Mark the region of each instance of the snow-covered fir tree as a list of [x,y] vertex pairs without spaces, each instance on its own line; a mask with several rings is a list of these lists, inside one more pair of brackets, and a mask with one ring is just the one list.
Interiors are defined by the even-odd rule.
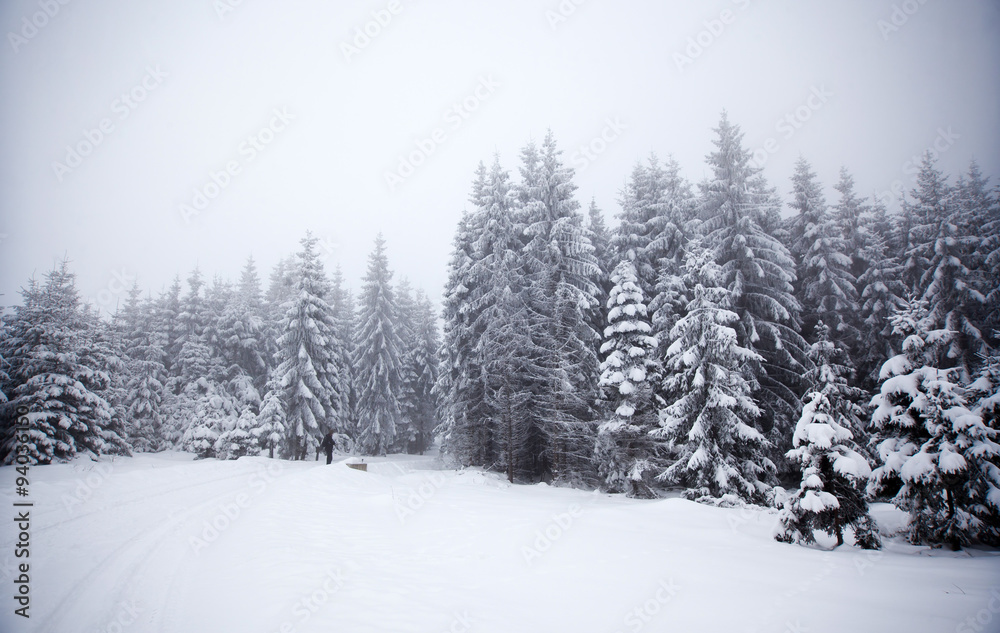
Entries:
[[277,450],[280,457],[283,442],[286,435],[287,420],[282,399],[284,391],[276,370],[273,369],[265,386],[264,395],[256,421],[256,427],[250,431],[256,438],[262,451],[266,451],[269,458],[274,458]]
[[384,455],[394,446],[401,413],[398,397],[401,381],[401,342],[398,332],[398,314],[383,237],[380,233],[375,240],[375,247],[370,256],[358,306],[359,314],[358,339],[355,358],[358,380],[358,424],[357,449],[365,455]]
[[397,394],[400,410],[393,452],[408,452],[409,447],[416,439],[416,409],[415,386],[418,370],[413,359],[417,343],[415,330],[416,306],[411,285],[408,279],[402,277],[393,289],[396,309],[395,329],[399,339],[399,390]]
[[780,513],[775,538],[782,542],[811,543],[815,540],[814,531],[820,530],[837,537],[837,546],[844,544],[844,528],[852,527],[856,544],[864,549],[879,549],[881,545],[876,524],[870,515],[865,497],[865,489],[871,475],[871,468],[866,458],[858,452],[849,428],[850,422],[838,414],[837,407],[826,394],[816,391],[809,393],[793,438],[793,449],[787,453],[788,460],[800,466],[802,477],[800,487],[786,500]]
[[891,346],[892,334],[891,316],[903,303],[906,292],[902,279],[902,267],[895,258],[888,254],[885,239],[874,233],[864,258],[870,262],[868,269],[858,278],[858,285],[862,288],[860,315],[862,319],[859,353],[856,363],[861,381],[868,389],[877,386],[879,372],[882,365],[893,353]]
[[869,455],[864,448],[867,443],[864,418],[868,417],[860,402],[866,399],[865,391],[852,385],[854,370],[852,361],[846,350],[836,340],[831,340],[830,329],[821,320],[814,329],[815,342],[810,346],[809,357],[812,367],[804,376],[807,393],[817,392],[826,396],[832,415],[849,430],[864,454]]
[[647,297],[655,301],[655,286],[662,270],[665,266],[672,272],[678,272],[683,255],[683,248],[691,232],[689,223],[695,211],[695,205],[689,184],[680,175],[678,163],[671,157],[662,167],[656,155],[651,155],[647,166],[637,163],[620,197],[621,212],[619,216],[620,223],[612,238],[613,261],[627,260],[634,262],[640,286]]
[[224,431],[215,442],[214,449],[217,456],[221,459],[236,459],[240,457],[258,455],[261,451],[259,423],[257,414],[248,408],[243,410],[233,428]]
[[856,280],[851,271],[853,264],[842,230],[827,211],[826,204],[814,172],[803,157],[796,164],[793,179],[793,209],[799,213],[794,219],[792,234],[793,242],[792,250],[799,263],[797,284],[803,308],[803,330],[812,341],[812,329],[817,321],[821,320],[831,329],[830,337],[846,345],[853,345],[860,334],[855,323],[858,310],[858,296],[855,286]]
[[[479,334],[475,327],[478,313],[472,299],[479,293],[479,285],[472,275],[478,252],[475,247],[477,234],[482,216],[478,213],[463,213],[456,230],[444,294],[442,343],[440,357],[440,371],[435,391],[441,403],[441,424],[434,432],[442,437],[442,451],[456,459],[460,464],[483,466],[493,462],[495,454],[490,427],[481,423],[486,416],[486,409],[480,360],[474,350]],[[471,200],[478,205],[485,176],[485,166],[480,164]]]
[[892,322],[896,334],[904,337],[901,353],[888,360],[881,370],[881,392],[872,399],[872,424],[876,432],[880,465],[874,472],[869,489],[873,495],[898,488],[892,502],[910,514],[908,537],[914,544],[949,545],[953,549],[976,542],[982,533],[993,536],[981,517],[993,517],[1000,508],[1000,472],[995,465],[1000,455],[997,430],[985,425],[981,415],[969,409],[968,390],[956,382],[957,368],[940,369],[928,363],[939,355],[933,350],[940,333],[924,333],[920,328],[926,317],[925,302],[915,301],[893,315]]
[[[45,275],[45,284],[38,284],[34,279],[22,291],[23,305],[15,307],[8,329],[2,354],[9,364],[6,392],[9,400],[4,406],[3,464],[11,464],[16,456],[15,445],[20,444],[31,463],[49,463],[55,460],[70,459],[83,451],[98,455],[110,452],[127,451],[124,440],[115,428],[111,405],[101,394],[110,387],[110,377],[105,369],[93,365],[94,357],[88,355],[87,347],[93,343],[94,332],[87,330],[94,325],[81,308],[74,275],[69,269],[68,262],[64,259]],[[15,442],[13,419],[21,406],[28,410],[27,442]]]
[[933,255],[935,238],[941,221],[948,215],[948,207],[952,202],[953,192],[945,176],[936,166],[936,161],[929,151],[923,154],[916,179],[916,186],[903,201],[903,210],[897,221],[897,243],[902,247],[903,281],[909,291],[918,297],[922,296],[925,288],[924,275],[930,265],[930,260]]
[[798,414],[800,379],[808,364],[805,342],[799,334],[801,306],[792,294],[795,277],[795,264],[786,247],[764,228],[776,221],[771,217],[773,198],[751,163],[750,152],[743,147],[741,130],[723,113],[714,142],[716,149],[706,157],[714,175],[702,188],[701,215],[705,218],[706,246],[714,250],[715,259],[722,269],[722,285],[731,293],[732,309],[740,318],[733,324],[739,346],[757,353],[762,360],[749,360],[745,366],[745,375],[754,390],[754,398],[762,413],[759,425],[762,430],[769,430],[776,458],[790,447],[793,424]]
[[268,353],[260,282],[255,263],[251,256],[247,261],[242,271],[240,282],[231,298],[223,308],[218,323],[219,345],[230,376],[235,377],[238,373],[247,376],[255,389],[262,389],[268,369],[267,357]]
[[765,453],[766,439],[752,424],[760,412],[753,400],[751,386],[741,370],[747,362],[760,360],[756,352],[739,345],[733,325],[739,318],[731,309],[731,292],[721,285],[721,271],[709,251],[693,251],[688,257],[686,268],[693,287],[693,297],[686,307],[686,313],[672,328],[664,368],[664,387],[673,400],[660,414],[660,427],[651,434],[665,440],[672,450],[672,464],[658,475],[660,480],[686,487],[685,496],[694,499],[711,498],[734,502],[740,500],[755,502],[763,499],[770,488],[767,481],[775,467]]
[[337,326],[327,299],[329,288],[320,259],[315,250],[317,239],[309,234],[300,241],[302,247],[297,256],[297,267],[292,297],[284,303],[285,316],[280,325],[282,334],[278,340],[277,371],[283,391],[282,398],[286,415],[284,455],[293,459],[303,459],[315,449],[325,431],[336,429],[342,413],[337,409],[338,395],[345,387],[330,353],[336,344]]
[[167,373],[162,361],[165,354],[162,346],[163,338],[151,322],[152,304],[140,302],[140,290],[137,281],[130,290],[123,314],[124,335],[127,375],[125,407],[130,426],[129,441],[134,450],[148,452],[161,450],[167,446],[162,428],[164,400],[166,394],[164,385]]
[[[981,239],[976,235],[963,232],[968,228],[963,220],[961,207],[954,197],[949,200],[936,218],[930,242],[927,246],[932,246],[932,251],[914,249],[926,263],[926,269],[921,278],[922,298],[927,302],[928,311],[923,328],[927,330],[946,330],[950,333],[947,343],[941,350],[945,356],[938,361],[939,366],[954,366],[958,368],[961,381],[968,383],[978,363],[978,358],[987,352],[988,345],[982,327],[981,319],[987,299],[980,290],[977,276],[970,268]],[[994,286],[999,282],[994,278]]]
[[[559,478],[586,468],[593,439],[591,422],[594,418],[593,399],[587,396],[596,390],[599,373],[597,349],[600,338],[593,326],[595,312],[599,312],[601,267],[587,233],[575,194],[572,169],[564,165],[550,129],[539,152],[531,142],[522,151],[521,183],[516,187],[527,241],[523,253],[527,286],[522,290],[530,297],[531,310],[539,317],[531,320],[538,325],[531,337],[542,350],[537,385],[529,387],[540,395],[535,398],[547,400],[541,405],[549,411],[542,419],[544,444],[527,449],[545,457],[536,476],[545,476],[547,470]],[[517,274],[517,265],[513,264],[510,274]]]
[[414,324],[414,344],[411,349],[410,360],[412,371],[409,392],[412,402],[410,411],[413,436],[407,452],[422,454],[428,449],[433,441],[433,434],[438,412],[438,399],[434,388],[438,380],[438,352],[440,345],[436,315],[429,299],[423,291],[418,290],[415,299]]
[[622,261],[611,274],[614,285],[608,300],[607,325],[601,350],[605,357],[601,365],[600,386],[612,416],[599,426],[595,452],[599,474],[610,492],[625,492],[630,496],[647,497],[652,495],[651,483],[660,458],[658,444],[649,434],[656,427],[659,399],[655,392],[655,385],[659,378],[660,368],[655,358],[658,342],[652,331],[643,295],[634,266],[630,261]]
[[334,271],[331,288],[331,305],[337,333],[337,345],[332,346],[332,360],[338,368],[337,374],[341,377],[343,388],[336,395],[338,401],[336,409],[340,412],[339,433],[349,437],[354,437],[357,430],[357,417],[356,406],[357,400],[356,377],[356,369],[353,362],[355,351],[355,308],[352,293],[345,285],[343,274],[339,266]]

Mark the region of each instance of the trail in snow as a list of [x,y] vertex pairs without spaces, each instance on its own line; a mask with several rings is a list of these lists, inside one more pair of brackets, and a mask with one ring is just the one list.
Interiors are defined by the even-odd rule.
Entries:
[[[442,470],[435,459],[400,456],[370,460],[367,473],[343,465],[247,458],[233,462],[197,461],[178,453],[119,459],[99,481],[88,462],[33,468],[32,619],[13,617],[13,600],[0,617],[0,630],[71,633],[76,631],[293,633],[303,631],[400,632],[667,631],[951,631],[986,608],[1000,631],[1000,615],[988,610],[991,587],[1000,585],[1000,558],[988,550],[954,553],[915,547],[889,538],[885,552],[871,553],[845,546],[834,551],[778,544],[769,537],[775,514],[758,510],[718,509],[675,499],[647,502],[547,486],[511,486],[493,473]],[[883,528],[901,524],[901,514],[885,505],[875,509]],[[13,533],[0,531],[0,560],[13,555]],[[0,501],[10,506],[12,485],[3,486]],[[67,506],[80,489],[87,500]],[[13,469],[3,468],[6,482],[13,481]]]

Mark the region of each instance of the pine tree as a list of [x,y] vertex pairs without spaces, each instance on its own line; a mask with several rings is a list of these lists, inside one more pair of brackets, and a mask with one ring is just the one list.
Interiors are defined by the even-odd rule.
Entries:
[[415,318],[416,306],[413,295],[413,291],[408,279],[402,277],[394,289],[397,318],[395,328],[400,341],[399,350],[399,367],[400,381],[397,396],[400,412],[393,451],[403,453],[408,452],[411,445],[416,441],[417,407],[415,388],[418,371],[414,361],[415,349],[417,345]]
[[337,335],[333,312],[326,300],[329,290],[322,264],[315,250],[317,239],[308,233],[301,241],[302,249],[297,256],[297,268],[293,295],[284,305],[285,315],[280,327],[283,333],[277,341],[279,365],[277,371],[283,391],[282,399],[286,416],[286,446],[282,453],[293,459],[303,459],[319,444],[319,439],[326,430],[335,430],[342,413],[336,409],[337,395],[343,388],[342,377],[336,373],[337,368],[331,357],[331,350]]
[[340,413],[339,429],[338,433],[353,438],[357,431],[357,422],[356,401],[357,397],[356,378],[356,369],[353,362],[355,351],[355,308],[351,291],[345,287],[342,271],[338,265],[334,272],[331,289],[331,304],[337,335],[335,339],[338,344],[331,346],[332,360],[337,369],[337,374],[341,376],[342,388],[336,394],[336,407]]
[[751,395],[751,388],[740,368],[749,361],[760,361],[756,353],[739,345],[732,325],[739,318],[730,308],[730,290],[720,286],[721,272],[710,252],[696,252],[688,257],[686,268],[692,278],[693,298],[686,306],[686,313],[672,328],[664,367],[666,392],[676,397],[660,414],[660,427],[653,432],[654,437],[663,438],[675,451],[674,462],[659,475],[660,480],[686,486],[685,496],[692,499],[711,498],[730,500],[740,499],[752,502],[761,500],[769,489],[766,480],[775,467],[764,453],[767,441],[751,422],[761,414]]
[[401,379],[401,341],[398,334],[398,315],[385,248],[385,242],[380,233],[375,240],[375,248],[370,256],[359,304],[360,317],[355,362],[358,370],[359,390],[358,410],[359,426],[357,441],[358,450],[367,455],[385,455],[394,444],[401,413],[398,397]]
[[[985,358],[976,380],[969,387],[971,399],[975,404],[972,408],[973,413],[981,418],[984,424],[997,433],[994,440],[1000,437],[1000,356],[995,353]],[[1000,495],[1000,488],[995,482],[1000,481],[1000,459],[994,457],[981,465],[985,471],[984,488],[979,496],[988,501],[973,508],[973,512],[982,522],[982,528],[978,536],[980,542],[993,546],[1000,545],[1000,511],[995,498]],[[988,502],[992,497],[993,503]]]
[[620,223],[612,239],[612,248],[615,261],[628,260],[636,266],[638,282],[646,295],[655,299],[655,287],[662,268],[666,266],[676,273],[680,266],[684,247],[690,231],[688,224],[694,213],[694,204],[689,184],[679,175],[679,164],[671,158],[662,167],[654,154],[649,160],[648,167],[637,164],[634,168],[630,179],[620,197],[621,211],[619,215]]
[[917,186],[903,202],[903,212],[898,230],[899,236],[897,240],[902,245],[904,253],[903,266],[903,281],[909,291],[918,297],[922,296],[926,288],[925,275],[934,252],[934,244],[940,223],[948,214],[947,208],[953,193],[943,173],[936,168],[936,162],[929,152],[925,152],[917,175]]
[[[545,412],[541,420],[542,427],[534,437],[543,438],[544,444],[525,447],[539,467],[533,476],[569,476],[578,469],[582,447],[592,445],[593,438],[588,431],[595,414],[585,394],[595,393],[599,373],[596,349],[600,338],[591,325],[599,306],[601,267],[587,233],[574,193],[573,170],[563,164],[550,130],[539,154],[531,143],[522,150],[522,183],[516,188],[528,241],[523,250],[525,286],[531,309],[538,317],[528,321],[539,323],[531,337],[540,350],[538,384],[525,386],[538,394]],[[509,274],[518,274],[518,262],[511,261]]]
[[865,457],[858,452],[849,427],[851,422],[837,414],[838,407],[831,399],[834,395],[814,391],[809,394],[793,438],[793,449],[786,455],[792,462],[800,465],[802,476],[800,487],[785,502],[779,516],[779,526],[775,535],[776,540],[784,542],[813,543],[815,529],[837,537],[837,546],[842,545],[844,527],[853,526],[856,544],[865,549],[880,549],[881,545],[876,524],[869,514],[863,491],[871,474],[871,468]]
[[414,437],[410,446],[410,452],[422,454],[429,448],[433,440],[433,432],[437,418],[438,402],[434,388],[438,380],[439,373],[437,352],[441,348],[435,314],[431,302],[423,291],[418,290],[415,298],[414,333],[415,344],[410,358],[414,376],[410,391],[413,401],[411,420]]
[[152,306],[151,302],[140,303],[140,289],[136,282],[130,290],[123,317],[125,352],[127,359],[126,414],[131,426],[129,440],[135,450],[149,452],[163,450],[166,446],[162,425],[165,394],[166,369],[162,361],[165,354],[161,344],[162,338],[150,321]]
[[491,299],[480,316],[485,328],[474,349],[483,364],[484,400],[489,416],[480,423],[489,425],[496,452],[496,462],[488,465],[506,472],[509,481],[535,477],[542,467],[537,461],[544,457],[536,450],[549,440],[542,435],[545,429],[537,407],[531,405],[541,395],[533,390],[544,370],[539,361],[545,352],[532,341],[531,331],[539,325],[532,317],[524,288],[525,277],[518,273],[515,251],[507,251],[499,261],[490,295]]
[[852,261],[841,229],[827,212],[820,186],[808,162],[800,157],[793,178],[794,209],[798,211],[792,230],[793,244],[792,251],[799,262],[798,273],[799,296],[803,305],[803,331],[810,336],[816,321],[821,320],[831,328],[831,337],[847,345],[853,345],[859,335],[854,318],[858,311],[858,295],[855,287],[856,279],[851,273]]
[[228,367],[228,372],[232,378],[240,374],[249,377],[254,389],[262,388],[266,377],[268,366],[266,358],[268,350],[264,339],[266,335],[259,279],[254,261],[251,256],[247,261],[242,271],[239,285],[229,301],[222,309],[218,323],[219,343],[221,354]]
[[862,384],[870,389],[877,385],[880,368],[893,354],[890,343],[892,333],[891,316],[903,303],[906,290],[902,281],[902,267],[895,258],[889,256],[884,239],[880,235],[874,234],[864,258],[870,262],[868,269],[859,277],[858,284],[862,289],[860,314],[862,321],[862,334],[860,340],[860,352],[856,362]]
[[599,472],[607,489],[613,492],[626,492],[629,496],[644,497],[652,496],[651,478],[660,456],[649,433],[656,425],[658,399],[654,392],[654,386],[659,377],[660,368],[654,357],[658,342],[651,334],[652,330],[634,264],[623,260],[612,274],[613,287],[608,302],[607,326],[601,351],[605,358],[601,365],[600,385],[613,417],[599,425],[595,454]]
[[936,333],[922,334],[919,325],[926,317],[925,302],[914,302],[893,316],[893,325],[897,335],[905,336],[901,354],[889,359],[882,368],[880,393],[873,398],[872,424],[876,431],[881,464],[874,472],[869,489],[871,493],[885,492],[900,486],[892,502],[910,514],[909,540],[915,544],[948,545],[953,549],[975,542],[981,533],[991,536],[981,517],[987,507],[992,514],[1000,509],[1000,471],[994,466],[1000,455],[1000,446],[996,442],[998,431],[987,426],[980,415],[969,410],[966,390],[954,381],[955,369],[941,369],[929,364],[939,354],[934,350]]
[[[460,464],[484,466],[495,461],[495,451],[490,428],[481,422],[486,416],[481,366],[474,350],[479,334],[474,327],[478,316],[473,306],[473,299],[479,292],[479,287],[472,274],[478,253],[475,247],[476,233],[480,226],[481,214],[464,213],[457,227],[444,295],[443,318],[443,343],[441,347],[439,376],[435,391],[441,403],[440,413],[442,420],[435,433],[442,437],[442,451],[454,457]],[[471,200],[478,205],[480,184],[485,177],[485,166],[480,164]]]
[[261,449],[260,442],[260,434],[258,416],[251,409],[244,409],[240,415],[234,427],[222,433],[216,441],[214,447],[216,455],[221,459],[237,459],[244,456],[254,456],[260,454]]
[[284,391],[276,371],[272,371],[265,387],[265,395],[261,403],[260,412],[257,417],[257,427],[251,431],[255,436],[262,450],[267,449],[269,458],[275,458],[275,448],[280,450],[287,431],[286,425],[287,421],[282,398]]
[[751,385],[756,403],[763,413],[758,423],[760,429],[770,431],[775,458],[781,456],[790,445],[793,421],[800,405],[797,395],[801,376],[809,365],[805,350],[806,344],[799,334],[801,306],[792,294],[795,266],[787,248],[763,228],[775,221],[769,218],[773,202],[772,196],[750,163],[750,152],[742,147],[742,131],[723,114],[717,131],[716,150],[707,157],[715,176],[702,187],[702,215],[705,219],[706,246],[714,250],[715,260],[722,268],[722,286],[729,290],[732,301],[732,309],[740,318],[734,325],[738,346],[755,352],[762,360],[750,360],[745,367],[745,377]]
[[[69,271],[68,262],[64,260],[45,276],[44,286],[32,280],[22,291],[23,305],[15,307],[2,354],[9,364],[8,401],[4,406],[3,464],[11,464],[16,456],[15,450],[20,443],[31,463],[49,463],[54,460],[70,459],[84,450],[98,455],[112,451],[127,451],[123,440],[114,428],[111,406],[100,394],[111,384],[109,374],[87,362],[86,348],[93,340],[87,320],[80,305],[75,283],[75,275]],[[15,442],[13,419],[21,406],[28,410],[28,442]]]
[[945,330],[949,332],[947,345],[942,349],[946,357],[939,360],[939,366],[956,366],[959,370],[960,380],[968,382],[977,364],[976,355],[985,355],[988,347],[979,321],[987,300],[978,289],[978,280],[970,267],[981,238],[963,232],[964,225],[960,205],[952,198],[939,210],[933,236],[933,254],[920,257],[928,262],[919,285],[923,290],[922,298],[928,303],[928,312],[924,325],[925,330]]

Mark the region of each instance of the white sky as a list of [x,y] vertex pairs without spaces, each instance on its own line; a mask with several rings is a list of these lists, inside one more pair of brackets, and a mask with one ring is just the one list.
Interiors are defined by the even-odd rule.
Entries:
[[[547,11],[559,11],[560,0],[345,2],[245,0],[220,18],[214,0],[67,2],[45,23],[38,0],[4,0],[0,12],[4,41],[0,46],[0,305],[20,302],[18,291],[32,274],[40,277],[64,254],[72,260],[82,296],[109,309],[123,296],[117,278],[134,276],[154,294],[198,263],[205,274],[235,278],[248,255],[254,254],[264,279],[278,258],[295,251],[307,228],[325,241],[328,271],[339,261],[351,286],[358,288],[376,232],[385,232],[392,269],[436,297],[443,287],[453,234],[477,163],[497,153],[515,175],[518,149],[551,127],[570,164],[578,147],[597,138],[616,117],[626,127],[576,179],[584,208],[593,195],[613,223],[618,192],[637,158],[673,154],[694,183],[708,174],[704,162],[722,108],[743,128],[751,149],[775,139],[764,172],[787,199],[793,163],[800,153],[809,159],[829,190],[842,164],[852,169],[862,194],[888,189],[897,180],[911,187],[905,164],[946,131],[958,137],[940,142],[942,168],[956,175],[975,157],[987,174],[1000,174],[1000,4],[995,0],[855,0],[832,2],[730,0],[673,2],[586,0],[553,28]],[[232,160],[241,169],[204,211],[186,223],[178,209]],[[444,141],[391,193],[384,174],[440,127]],[[112,127],[94,151],[60,181],[52,167],[107,117]],[[340,45],[391,5],[397,12],[366,47],[347,60]],[[240,144],[268,126],[276,107],[295,117],[252,159]],[[708,46],[681,70],[673,57],[722,15]],[[469,117],[456,124],[452,105],[474,95],[481,82],[496,84]],[[801,106],[810,118],[790,135],[775,124]],[[894,4],[912,11],[894,32],[883,33],[878,20],[890,21]],[[144,82],[150,88],[132,110],[116,99]],[[806,107],[813,88],[831,95],[812,112]],[[33,15],[44,26],[11,44]]]

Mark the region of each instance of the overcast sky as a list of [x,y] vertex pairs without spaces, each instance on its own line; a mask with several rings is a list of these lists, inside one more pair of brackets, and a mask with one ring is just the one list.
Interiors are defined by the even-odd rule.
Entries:
[[[0,13],[5,40],[0,56],[0,305],[20,302],[19,288],[68,255],[83,297],[106,309],[125,296],[118,280],[135,278],[155,295],[179,272],[183,279],[197,263],[205,274],[234,278],[252,253],[264,278],[279,257],[294,252],[307,228],[321,238],[328,271],[340,262],[351,286],[358,288],[376,232],[384,232],[393,271],[439,298],[454,233],[476,165],[496,153],[515,175],[518,149],[529,139],[540,141],[551,126],[568,164],[576,165],[581,205],[594,196],[611,222],[618,211],[617,194],[637,158],[673,154],[693,183],[704,178],[714,128],[724,107],[763,161],[766,175],[787,200],[793,163],[801,153],[810,160],[829,191],[842,164],[853,170],[862,194],[911,184],[907,162],[937,143],[943,169],[957,175],[975,157],[988,175],[1000,174],[1000,3],[995,0],[861,0],[818,2],[764,0],[666,1],[555,0],[321,2],[317,0],[180,0],[162,1],[4,0]],[[386,180],[412,152],[419,165],[391,184]],[[590,158],[578,152],[581,145],[595,148]],[[215,195],[205,206],[195,193]]]

